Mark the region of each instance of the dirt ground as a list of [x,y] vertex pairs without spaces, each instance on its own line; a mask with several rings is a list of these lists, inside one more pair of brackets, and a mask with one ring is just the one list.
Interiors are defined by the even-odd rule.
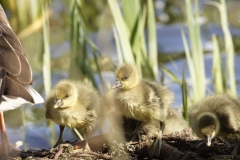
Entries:
[[[114,140],[110,142],[105,139],[110,135],[105,134],[93,137],[89,139],[89,144],[92,150],[93,151],[83,151],[82,148],[86,141],[78,142],[70,142],[63,144],[56,148],[45,149],[39,150],[32,150],[22,151],[19,157],[13,159],[25,159],[30,160],[37,159],[49,159],[72,160],[78,159],[91,160],[105,159],[124,160],[146,160],[150,159],[163,160],[201,160],[205,159],[210,160],[229,160],[233,159],[236,160],[240,160],[240,156],[232,156],[231,153],[237,141],[222,139],[216,139],[212,146],[208,147],[203,143],[203,141],[192,135],[191,129],[186,129],[181,132],[172,133],[163,137],[163,142],[160,157],[155,157],[149,158],[146,147],[146,141],[136,142],[129,142],[121,143]],[[118,137],[118,134],[110,136]]]

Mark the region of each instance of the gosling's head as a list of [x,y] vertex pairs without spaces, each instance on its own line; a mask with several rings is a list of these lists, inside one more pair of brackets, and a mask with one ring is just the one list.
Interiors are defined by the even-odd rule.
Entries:
[[218,134],[220,127],[220,125],[218,119],[215,114],[208,112],[204,113],[199,116],[198,124],[199,130],[202,135],[202,139],[203,137],[205,140],[206,145],[209,146],[211,145],[211,142],[214,137]]
[[113,89],[118,88],[126,89],[130,89],[136,86],[139,82],[141,77],[139,71],[136,66],[131,64],[126,63],[122,65],[117,69],[115,76],[116,74],[116,80],[114,84],[113,84],[111,88]]
[[65,108],[69,107],[77,101],[78,94],[77,90],[74,86],[71,81],[64,80],[60,80],[56,85],[54,89],[55,99],[56,100],[54,106],[54,108]]

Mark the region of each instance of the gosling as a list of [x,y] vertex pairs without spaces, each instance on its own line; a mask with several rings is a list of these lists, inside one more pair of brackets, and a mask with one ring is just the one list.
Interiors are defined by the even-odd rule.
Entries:
[[119,111],[125,116],[136,120],[140,122],[136,128],[136,134],[140,139],[140,129],[142,124],[150,123],[155,121],[159,122],[158,131],[158,138],[148,147],[148,151],[150,156],[159,156],[161,148],[162,140],[162,134],[164,130],[166,116],[167,118],[168,109],[174,98],[172,92],[167,89],[167,88],[149,80],[142,79],[138,70],[136,66],[131,64],[125,63],[118,68],[116,72],[116,82],[112,85],[112,89],[116,89],[115,93],[115,97],[114,104]]
[[190,125],[197,136],[205,140],[206,146],[210,146],[213,138],[221,136],[222,137],[233,138],[237,138],[238,142],[234,149],[232,153],[233,154],[235,155],[240,153],[239,147],[240,145],[239,138],[240,134],[240,101],[230,96],[224,94],[220,94],[218,95],[214,95],[207,97],[198,103],[190,109],[189,116],[189,121]]
[[175,111],[174,109],[170,108],[169,108],[165,123],[166,123],[165,128],[163,134],[164,135],[171,134],[169,133],[179,132],[188,127],[186,121],[183,117],[178,115]]
[[[102,103],[101,109],[104,110],[105,117],[109,119],[113,123],[112,126],[114,130],[118,132],[118,130],[120,130],[119,132],[123,132],[127,135],[126,136],[130,135],[134,132],[135,128],[136,124],[137,126],[138,121],[131,118],[128,118],[118,114],[120,113],[115,110],[114,101],[114,90],[110,90],[104,94],[101,99]],[[181,131],[186,128],[188,127],[186,120],[181,116],[179,116],[173,108],[169,108],[165,122],[166,125],[165,126],[163,133],[163,135],[166,135],[172,133]],[[122,127],[122,131],[121,129]]]
[[88,133],[92,130],[96,123],[100,107],[99,96],[97,92],[91,87],[87,85],[77,81],[67,80],[60,80],[55,86],[52,92],[46,101],[45,106],[45,118],[50,119],[59,125],[60,131],[59,137],[54,147],[63,142],[62,135],[65,126],[72,128],[77,128],[83,130],[83,134],[86,140],[86,144],[83,149],[91,150],[88,144]]
[[[163,133],[163,135],[167,135],[175,132],[179,132],[186,128],[187,128],[187,124],[183,117],[178,116],[174,109],[170,108],[169,107],[167,116],[165,120],[165,127]],[[154,122],[152,122],[143,124],[141,129],[142,137],[146,137],[144,138],[147,139],[151,137],[155,137],[157,135],[158,129],[158,122],[156,121]]]

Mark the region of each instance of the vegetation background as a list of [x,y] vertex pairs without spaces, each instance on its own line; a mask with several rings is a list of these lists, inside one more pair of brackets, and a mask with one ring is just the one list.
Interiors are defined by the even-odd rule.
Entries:
[[[206,95],[214,93],[227,93],[236,96],[240,90],[239,83],[240,59],[239,55],[240,51],[240,12],[239,8],[240,0],[216,0],[208,1],[186,0],[98,0],[19,0],[4,1],[0,0],[0,3],[8,16],[10,24],[20,40],[33,70],[34,82],[34,88],[46,98],[53,85],[60,79],[69,78],[81,80],[91,84],[103,95],[109,88],[109,84],[114,82],[114,71],[118,65],[124,62],[136,63],[141,69],[143,77],[152,79],[169,87],[175,93],[175,101],[173,106],[180,110],[187,120],[187,111],[190,106]],[[47,148],[53,145],[57,138],[58,127],[45,119],[43,104],[32,106],[25,106],[12,111],[4,112],[10,138],[13,143],[19,140],[24,142],[22,149],[32,149]],[[69,129],[64,132],[64,139],[75,140],[76,138],[72,131]]]

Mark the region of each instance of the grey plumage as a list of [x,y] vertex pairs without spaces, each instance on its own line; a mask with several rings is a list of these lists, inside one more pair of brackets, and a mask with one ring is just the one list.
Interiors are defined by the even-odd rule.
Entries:
[[165,128],[163,134],[164,135],[170,134],[170,133],[182,131],[184,129],[188,127],[186,121],[183,117],[178,115],[174,109],[170,108],[169,108],[165,123],[166,123]]
[[33,83],[32,80],[32,71],[25,54],[23,50],[22,46],[19,40],[12,29],[1,5],[0,6],[0,104],[0,130],[1,138],[0,155],[8,155],[17,150],[17,148],[10,143],[7,136],[6,131],[3,115],[3,111],[14,109],[20,106],[25,103],[32,103],[30,104],[42,103],[43,101],[42,97],[33,89],[29,86]]
[[[222,137],[233,138],[239,137],[240,129],[240,102],[239,100],[228,95],[222,94],[218,94],[220,95],[214,95],[206,97],[191,108],[189,114],[189,121],[190,125],[197,136],[203,139],[205,139],[206,143],[207,146],[211,145],[211,142],[213,138],[220,136]],[[239,153],[239,148],[235,148],[234,154]]]

